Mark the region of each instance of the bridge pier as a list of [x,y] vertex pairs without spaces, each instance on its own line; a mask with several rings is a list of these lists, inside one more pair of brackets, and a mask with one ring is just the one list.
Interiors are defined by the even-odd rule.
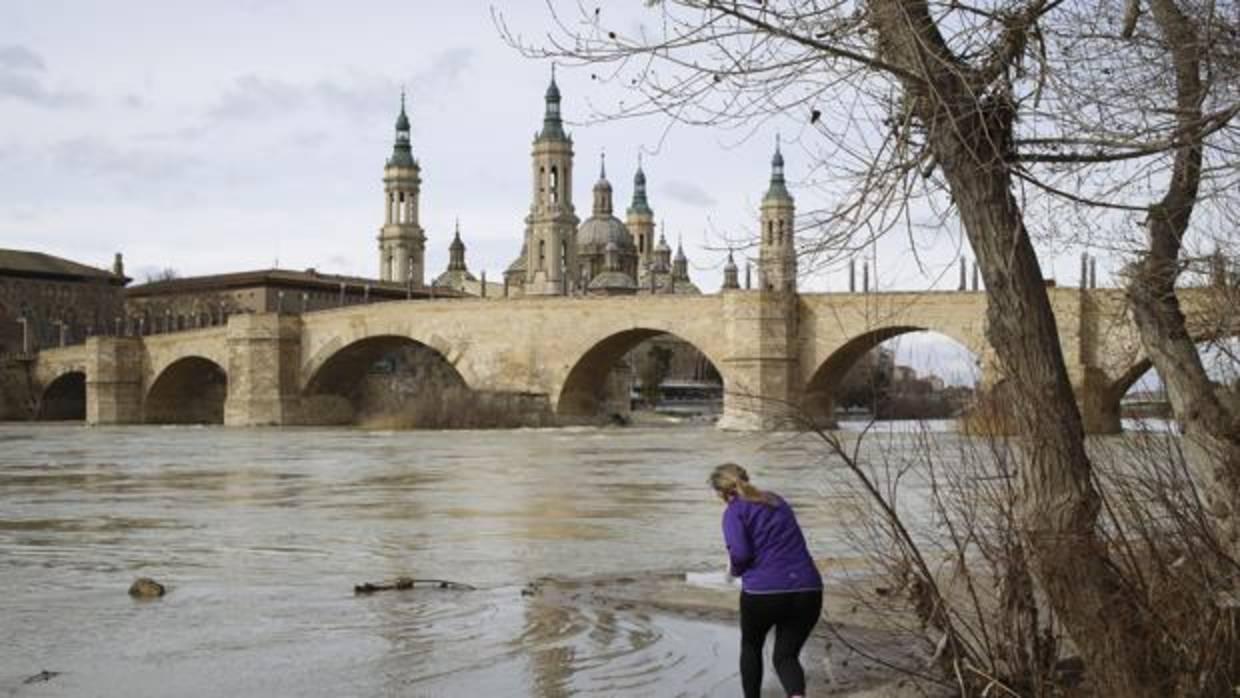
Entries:
[[725,386],[723,414],[718,424],[721,429],[749,431],[769,431],[792,430],[803,426],[801,416],[799,355],[797,351],[798,311],[796,293],[757,291],[724,291],[724,331],[731,354],[724,360],[728,382]]
[[235,314],[228,319],[227,334],[228,362],[228,385],[224,411],[224,421],[226,426],[279,426],[299,423],[300,392],[299,385],[302,321],[300,316],[274,313]]
[[96,336],[88,339],[86,345],[86,423],[93,425],[141,424],[143,394],[142,381],[143,347],[141,338]]

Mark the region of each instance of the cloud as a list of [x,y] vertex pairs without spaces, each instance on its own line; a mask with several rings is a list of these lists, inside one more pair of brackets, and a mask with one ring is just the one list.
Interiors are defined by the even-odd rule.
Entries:
[[714,207],[718,201],[702,188],[692,183],[681,180],[670,180],[661,187],[660,191],[675,201],[693,206]]
[[124,149],[110,145],[95,138],[82,137],[60,142],[51,148],[51,160],[58,170],[81,174],[130,177],[144,181],[165,181],[178,176],[197,163],[195,158],[182,154],[139,149]]
[[[352,115],[369,115],[379,110],[391,109],[399,86],[389,78],[379,75],[354,72],[343,80],[323,79],[307,83],[301,83],[250,74],[239,76],[208,110],[208,117],[221,120],[248,120],[273,118],[311,107],[328,109]],[[413,101],[432,100],[437,93],[455,87],[472,65],[476,54],[475,49],[456,47],[438,53],[427,68],[410,76],[406,84]]]
[[46,72],[46,66],[41,57],[25,47],[14,45],[0,47],[0,69],[17,70],[31,70],[39,72]]
[[43,58],[26,47],[16,45],[0,46],[0,99],[9,98],[27,102],[37,106],[55,109],[80,106],[90,101],[89,95],[76,91],[52,89],[48,86],[46,78],[47,68]]

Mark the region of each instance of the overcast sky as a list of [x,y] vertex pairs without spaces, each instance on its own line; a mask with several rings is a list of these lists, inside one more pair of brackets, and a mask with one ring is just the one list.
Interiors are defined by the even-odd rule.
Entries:
[[[181,2],[5,0],[0,12],[0,246],[43,251],[103,267],[120,250],[133,277],[167,266],[187,275],[281,266],[369,276],[377,275],[376,237],[382,214],[382,166],[390,151],[401,86],[408,88],[414,154],[423,166],[422,221],[428,235],[427,279],[445,268],[453,221],[459,217],[471,271],[486,270],[494,281],[519,251],[530,189],[528,160],[531,140],[540,124],[550,65],[523,58],[501,40],[491,17],[496,6],[525,37],[544,33],[548,16],[541,1],[458,0],[452,3],[261,0]],[[560,69],[559,80],[576,147],[575,196],[580,217],[589,216],[590,192],[604,148],[617,203],[628,206],[638,151],[644,151],[651,204],[674,246],[682,236],[695,281],[709,293],[719,287],[725,242],[756,230],[757,205],[765,189],[776,130],[784,131],[790,186],[802,209],[825,205],[797,181],[807,170],[795,123],[773,123],[750,136],[670,125],[662,118],[595,124],[589,116],[626,96],[590,78],[588,70]],[[954,288],[957,235],[919,240],[920,264],[910,253],[908,236],[889,236],[877,250],[883,288]],[[1077,250],[1046,250],[1042,261],[1049,274],[1074,284]],[[847,275],[838,270],[802,281],[804,288],[841,290]]]

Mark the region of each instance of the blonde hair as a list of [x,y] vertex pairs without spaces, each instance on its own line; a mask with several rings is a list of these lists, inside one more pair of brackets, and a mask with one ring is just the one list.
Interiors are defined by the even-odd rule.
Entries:
[[708,482],[714,490],[726,499],[734,495],[746,500],[772,506],[774,501],[769,494],[750,483],[747,471],[740,465],[733,463],[725,463],[716,467],[709,477]]

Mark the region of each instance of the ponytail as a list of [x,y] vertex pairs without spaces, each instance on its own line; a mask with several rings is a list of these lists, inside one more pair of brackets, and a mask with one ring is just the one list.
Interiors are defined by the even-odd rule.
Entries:
[[734,463],[726,463],[716,467],[709,477],[708,482],[716,492],[726,499],[734,495],[744,500],[759,503],[768,506],[774,506],[774,500],[772,496],[750,483],[748,474],[744,468]]

